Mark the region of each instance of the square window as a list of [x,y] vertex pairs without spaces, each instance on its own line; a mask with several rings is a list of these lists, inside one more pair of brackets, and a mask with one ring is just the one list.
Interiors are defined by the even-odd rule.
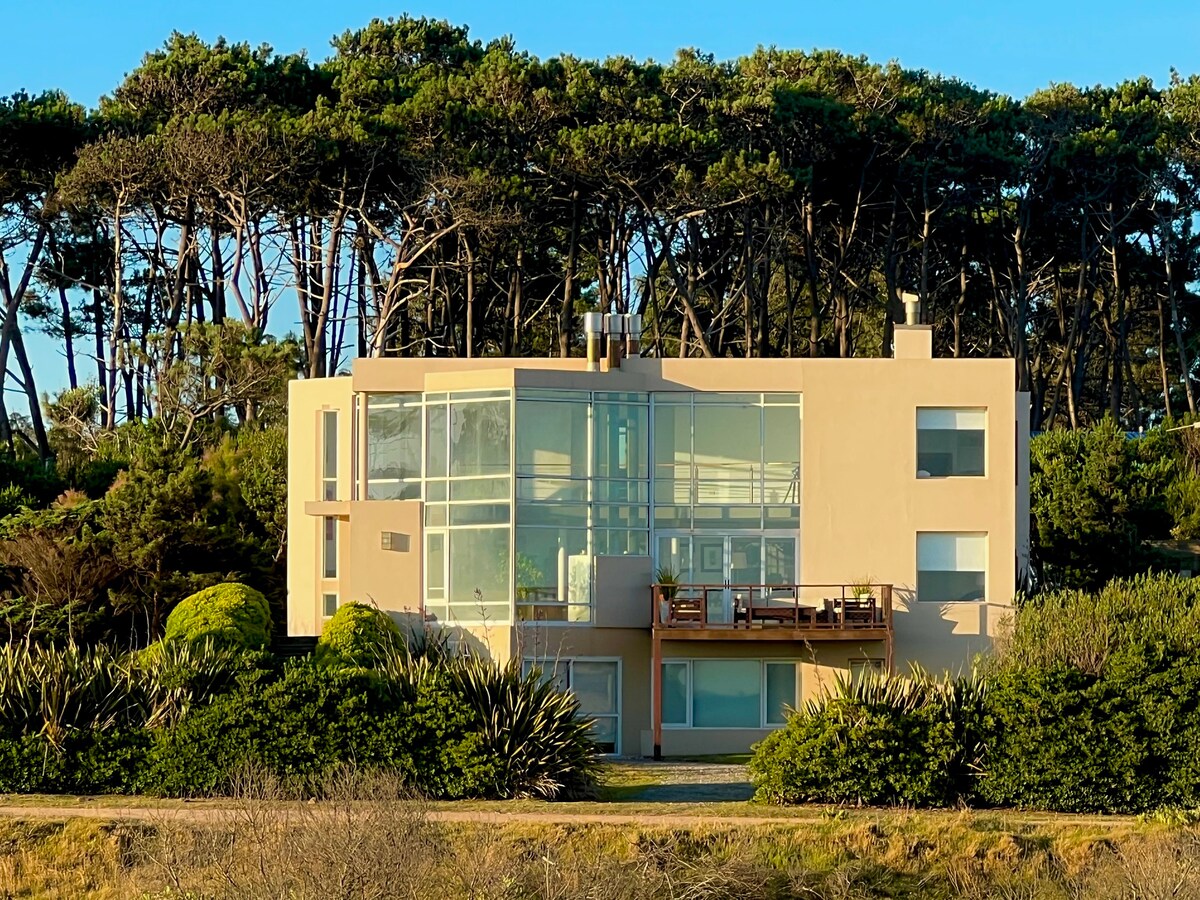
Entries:
[[986,409],[976,408],[917,408],[917,477],[976,477],[985,475],[985,459]]
[[982,533],[924,532],[917,535],[917,600],[923,602],[944,602],[975,601],[985,599],[986,580],[987,535]]
[[872,658],[865,659],[850,659],[848,665],[851,684],[858,685],[872,677],[882,676],[885,671],[884,660]]
[[710,660],[693,660],[692,667],[692,723],[694,727],[737,728],[760,728],[762,679],[761,663],[757,660]]
[[327,593],[322,595],[322,614],[324,618],[329,618],[335,615],[338,607],[338,594]]

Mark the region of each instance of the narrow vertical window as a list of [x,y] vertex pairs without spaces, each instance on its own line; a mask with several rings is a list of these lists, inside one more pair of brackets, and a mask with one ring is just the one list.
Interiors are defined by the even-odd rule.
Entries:
[[764,725],[769,726],[786,725],[788,711],[796,708],[796,663],[790,662],[768,662],[764,663],[765,677],[765,707]]
[[336,613],[338,606],[338,595],[333,593],[327,593],[322,595],[322,615],[326,618],[333,617]]
[[338,500],[338,412],[334,410],[326,410],[322,412],[323,447],[322,458],[322,483],[323,489],[322,496],[324,500]]
[[324,517],[323,522],[324,531],[323,550],[323,577],[327,579],[337,578],[337,520],[333,517]]

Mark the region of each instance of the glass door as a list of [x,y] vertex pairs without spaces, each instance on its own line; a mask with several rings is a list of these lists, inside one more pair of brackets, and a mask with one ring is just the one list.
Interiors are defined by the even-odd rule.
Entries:
[[732,611],[730,607],[728,586],[728,539],[720,535],[694,535],[692,539],[693,555],[693,582],[710,586],[726,586],[720,590],[709,590],[705,593],[708,621],[715,623],[727,623],[732,621]]

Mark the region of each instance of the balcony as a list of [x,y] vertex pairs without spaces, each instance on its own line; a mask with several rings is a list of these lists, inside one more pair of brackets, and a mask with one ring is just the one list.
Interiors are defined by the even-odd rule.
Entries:
[[659,639],[708,640],[884,640],[890,643],[893,627],[892,584],[871,585],[869,595],[856,596],[854,586],[842,584],[789,585],[735,584],[654,584],[652,588],[652,625],[654,636]]

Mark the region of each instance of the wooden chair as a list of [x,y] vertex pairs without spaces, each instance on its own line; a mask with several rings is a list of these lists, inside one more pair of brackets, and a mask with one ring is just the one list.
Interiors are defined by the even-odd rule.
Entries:
[[695,598],[678,598],[670,601],[669,609],[670,613],[670,622],[693,623],[700,623],[702,619],[702,600]]

